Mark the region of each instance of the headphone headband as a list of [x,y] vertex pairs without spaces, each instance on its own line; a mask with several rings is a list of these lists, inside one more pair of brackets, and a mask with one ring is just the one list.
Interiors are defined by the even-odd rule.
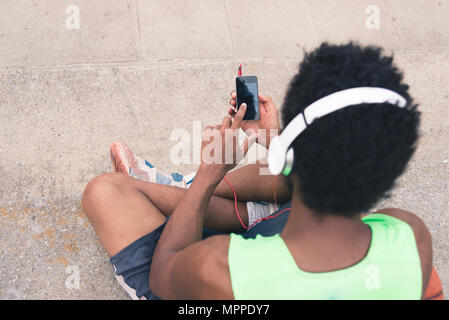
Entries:
[[[287,126],[283,131],[281,135],[274,138],[270,143],[270,147],[268,153],[268,163],[270,172],[274,175],[278,175],[284,170],[286,157],[293,159],[293,150],[289,150],[290,146],[293,142],[313,121],[343,108],[355,105],[388,103],[402,108],[407,105],[407,100],[397,93],[389,89],[373,87],[360,87],[347,89],[333,93],[318,100],[305,108],[303,113],[298,114]],[[287,170],[291,172],[291,167]],[[289,172],[284,172],[287,176]]]

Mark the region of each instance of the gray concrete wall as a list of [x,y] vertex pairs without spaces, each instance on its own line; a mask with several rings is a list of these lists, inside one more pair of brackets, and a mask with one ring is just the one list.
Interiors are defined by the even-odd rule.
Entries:
[[[449,153],[448,148],[449,122],[449,18],[449,1],[445,0],[294,0],[245,0],[183,1],[163,0],[94,0],[0,0],[0,173],[3,178],[0,187],[0,299],[128,299],[115,280],[112,268],[80,206],[80,196],[87,182],[99,173],[111,171],[107,147],[115,140],[124,140],[137,152],[164,170],[189,173],[196,165],[177,167],[169,162],[169,150],[176,143],[169,140],[171,131],[176,128],[191,130],[193,121],[201,120],[203,125],[217,123],[226,113],[229,92],[233,87],[237,64],[244,62],[244,73],[258,74],[260,91],[273,96],[279,107],[290,78],[295,72],[305,50],[311,50],[325,40],[340,43],[353,39],[363,44],[378,44],[393,53],[423,112],[422,136],[417,153],[390,198],[378,205],[397,206],[414,212],[424,219],[433,236],[434,262],[441,276],[445,290],[449,289],[448,245],[449,223]],[[80,10],[80,29],[69,30],[66,26],[66,7],[77,4]],[[368,5],[379,7],[380,28],[371,30],[366,25]],[[70,265],[80,270],[80,289],[69,289],[66,285]]]

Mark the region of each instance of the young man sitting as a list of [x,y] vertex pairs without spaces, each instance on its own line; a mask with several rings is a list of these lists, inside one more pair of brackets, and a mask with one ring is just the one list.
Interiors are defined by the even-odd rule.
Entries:
[[[117,172],[96,177],[86,187],[83,197],[83,207],[114,266],[118,279],[132,297],[146,299],[422,299],[432,273],[432,244],[429,232],[420,217],[400,209],[382,209],[367,215],[368,211],[393,188],[395,181],[404,171],[416,148],[420,115],[397,68],[392,63],[392,58],[382,55],[381,49],[350,44],[338,46],[324,44],[305,57],[287,92],[282,110],[284,129],[279,138],[261,140],[262,130],[279,129],[278,112],[271,99],[260,95],[261,121],[243,121],[245,105],[236,112],[232,108],[219,126],[206,127],[206,132],[221,136],[223,151],[228,143],[236,143],[235,137],[225,135],[225,130],[252,129],[254,133],[245,141],[244,152],[257,137],[270,148],[268,162],[272,171],[283,172],[276,180],[273,175],[259,175],[262,164],[255,163],[230,172],[238,159],[236,154],[233,163],[212,163],[204,159],[192,181],[179,176],[166,176],[134,155],[125,144],[116,143],[111,148],[114,167]],[[276,201],[282,204],[271,219],[263,219],[271,213],[270,204]],[[228,181],[239,197],[236,203]],[[231,105],[235,107],[235,92],[231,92]],[[320,107],[305,109],[318,101]],[[204,149],[210,141],[202,141]]]

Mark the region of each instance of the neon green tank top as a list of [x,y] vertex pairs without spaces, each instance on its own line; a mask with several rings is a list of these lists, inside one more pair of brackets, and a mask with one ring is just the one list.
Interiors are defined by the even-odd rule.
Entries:
[[345,269],[322,273],[312,273],[303,271],[299,268],[285,243],[279,234],[268,237],[259,235],[254,239],[246,239],[236,234],[231,234],[228,254],[228,258],[232,287],[235,299],[421,299],[422,291],[422,274],[419,256],[413,231],[409,225],[401,220],[382,214],[370,214],[361,220],[371,228],[372,236],[370,247],[365,258],[355,265]]

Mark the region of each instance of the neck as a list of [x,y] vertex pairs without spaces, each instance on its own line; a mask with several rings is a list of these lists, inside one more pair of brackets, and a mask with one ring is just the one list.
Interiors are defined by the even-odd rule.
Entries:
[[281,236],[291,251],[297,263],[303,270],[313,272],[324,272],[349,267],[364,258],[367,253],[370,246],[371,238],[371,232],[369,227],[361,221],[361,216],[358,215],[353,218],[347,218],[333,214],[320,214],[305,206],[298,195],[298,192],[294,191],[292,200],[291,211],[286,225]]
[[317,235],[321,234],[325,235],[329,235],[329,232],[333,234],[345,233],[351,231],[353,232],[362,229],[366,229],[366,225],[361,220],[361,214],[355,216],[350,218],[330,213],[320,214],[304,205],[297,192],[294,192],[295,194],[292,199],[291,204],[291,212],[286,226],[283,233],[284,235],[292,233],[296,235],[307,234],[313,234]]

